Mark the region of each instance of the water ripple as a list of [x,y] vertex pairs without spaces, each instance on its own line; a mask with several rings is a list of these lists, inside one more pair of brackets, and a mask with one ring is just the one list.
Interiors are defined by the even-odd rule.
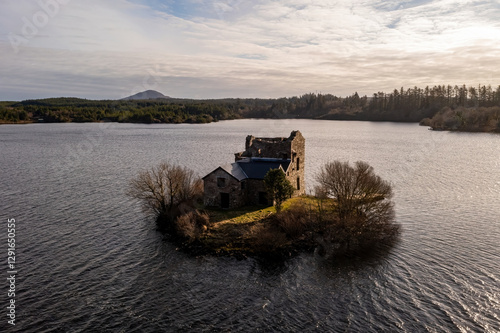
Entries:
[[[19,220],[16,242],[19,246],[18,325],[12,332],[125,332],[204,331],[240,332],[254,331],[299,332],[500,332],[500,218],[498,152],[500,137],[483,135],[464,136],[438,132],[439,142],[424,128],[406,124],[377,124],[293,120],[281,121],[245,120],[197,126],[117,124],[104,131],[96,124],[76,124],[12,127],[0,127],[1,136],[13,139],[0,141],[2,180],[0,187],[2,212]],[[146,165],[152,165],[168,157],[184,161],[202,175],[233,158],[232,153],[241,150],[246,134],[265,135],[274,128],[282,128],[284,135],[299,128],[307,139],[306,179],[310,182],[321,163],[331,159],[366,160],[382,175],[395,184],[397,220],[403,227],[402,239],[390,253],[380,258],[333,261],[306,254],[281,262],[204,257],[192,258],[179,251],[156,232],[153,220],[144,217],[136,203],[124,195],[128,180]],[[89,135],[104,136],[100,143],[68,165],[68,153]]]

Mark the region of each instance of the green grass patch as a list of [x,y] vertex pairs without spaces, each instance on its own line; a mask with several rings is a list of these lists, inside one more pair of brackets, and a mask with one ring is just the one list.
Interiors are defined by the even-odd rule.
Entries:
[[200,241],[215,252],[228,253],[247,253],[251,252],[247,241],[251,236],[256,224],[264,223],[265,219],[275,213],[275,209],[273,206],[269,207],[255,206],[248,206],[230,210],[212,209],[205,210],[209,214],[210,220],[213,224],[201,238]]
[[271,214],[275,213],[275,208],[272,206],[268,207],[256,206],[247,206],[239,208],[230,210],[214,209],[208,209],[206,210],[210,217],[211,222],[218,224],[225,223],[248,223],[257,221]]
[[[252,253],[254,249],[250,248],[251,240],[262,228],[266,228],[270,217],[277,212],[274,206],[265,207],[261,206],[249,206],[229,210],[215,209],[206,209],[211,221],[212,225],[202,236],[199,240],[206,246],[216,252],[223,252],[230,253],[235,252],[248,253]],[[301,196],[284,201],[282,209],[285,211],[296,205],[303,205],[308,207],[312,210],[317,210],[319,199],[309,196]],[[330,200],[324,202],[332,202]],[[331,203],[328,206],[332,207]]]
[[[224,225],[231,224],[244,224],[255,223],[264,220],[277,212],[276,211],[274,206],[265,207],[261,206],[247,206],[230,210],[214,209],[208,209],[206,210],[210,217],[210,221],[214,224],[214,228],[219,228]],[[322,201],[316,197],[310,196],[302,196],[289,199],[283,203],[283,211],[287,210],[292,206],[301,204],[311,208],[311,210],[317,210],[320,204],[326,209],[334,209],[334,201],[331,199],[326,199]]]

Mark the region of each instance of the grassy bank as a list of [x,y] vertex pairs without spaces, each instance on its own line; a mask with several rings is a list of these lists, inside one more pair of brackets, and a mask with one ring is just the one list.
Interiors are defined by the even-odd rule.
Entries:
[[281,212],[277,213],[274,207],[248,207],[232,210],[206,210],[202,213],[197,213],[177,226],[177,233],[181,236],[183,249],[196,254],[230,255],[240,257],[254,256],[267,257],[284,257],[306,251],[317,251],[325,256],[332,257],[366,254],[378,249],[392,246],[399,237],[400,227],[391,219],[375,219],[362,214],[345,218],[338,218],[337,203],[332,199],[321,199],[314,197],[305,196],[287,200],[284,204]]
[[[278,241],[274,250],[290,250],[291,242],[282,240],[281,233],[277,230],[267,230],[274,226],[273,218],[276,214],[275,207],[251,206],[233,210],[207,210],[212,225],[197,239],[205,248],[211,252],[219,254],[236,254],[249,255],[263,253],[262,245],[258,239],[267,231],[276,233]],[[291,199],[285,202],[283,209],[284,213],[294,205],[311,203],[313,199],[305,197]]]

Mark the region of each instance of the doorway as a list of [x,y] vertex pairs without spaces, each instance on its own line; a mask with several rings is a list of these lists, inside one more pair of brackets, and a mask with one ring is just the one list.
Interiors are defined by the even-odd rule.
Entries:
[[229,208],[230,204],[230,200],[229,193],[220,193],[221,204],[221,208],[225,209]]
[[258,195],[258,203],[261,205],[268,205],[267,194],[266,192],[259,192]]

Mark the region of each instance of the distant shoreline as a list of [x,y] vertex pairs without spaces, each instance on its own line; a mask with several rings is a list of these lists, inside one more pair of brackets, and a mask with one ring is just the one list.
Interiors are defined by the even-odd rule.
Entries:
[[169,124],[186,123],[209,123],[223,120],[246,119],[303,119],[408,123],[419,123],[437,130],[473,132],[500,132],[500,86],[494,90],[491,86],[470,87],[445,85],[424,88],[395,89],[392,93],[377,92],[372,97],[360,96],[356,93],[346,97],[340,97],[329,94],[308,93],[301,96],[274,99],[244,98],[209,99],[201,100],[169,98],[155,91],[144,92],[129,98],[136,98],[142,96],[164,96],[164,98],[146,99],[104,100],[91,100],[76,98],[53,98],[15,102],[0,102],[0,124],[59,123],[83,123],[106,122],[150,124],[155,123]]
[[[331,119],[298,118],[280,118],[283,120],[287,119],[288,120],[294,119],[295,120],[308,120],[331,121],[339,121],[346,122],[355,121],[377,123],[383,123],[381,122],[399,124],[403,123],[412,124],[418,124],[421,126],[428,127],[429,130],[434,131],[460,132],[471,133],[500,133],[500,130],[496,130],[476,128],[468,128],[434,127],[428,123],[428,120],[419,122],[399,121],[369,120],[361,120]],[[194,125],[201,124],[208,124],[207,122],[203,123],[190,122],[174,123],[157,123],[135,122],[101,121],[76,122],[75,121],[59,122],[40,122],[34,121],[6,122],[0,121],[0,126],[5,125],[24,125],[35,124],[39,125],[50,124],[71,124],[69,123],[78,124],[104,123],[119,124],[142,124],[146,125],[173,124],[190,124]],[[221,120],[223,121],[256,119],[261,120],[280,120],[273,118],[241,118],[237,119],[233,119]]]

